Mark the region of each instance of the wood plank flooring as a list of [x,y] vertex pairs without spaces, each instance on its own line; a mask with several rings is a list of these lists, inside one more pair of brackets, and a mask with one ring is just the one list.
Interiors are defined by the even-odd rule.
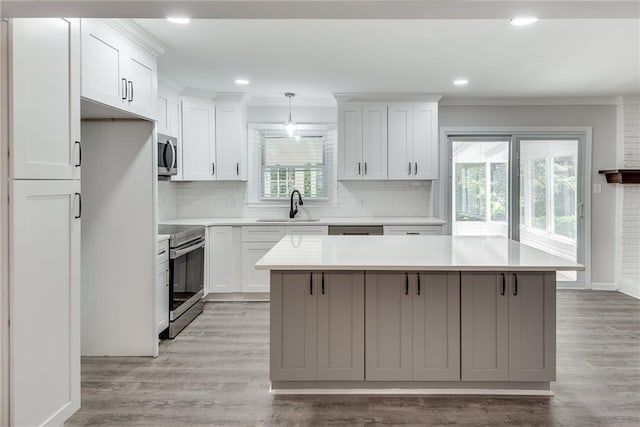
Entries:
[[67,422],[69,426],[97,425],[120,426],[138,425],[159,426],[204,425],[444,425],[448,424],[473,425],[640,426],[640,301],[616,292],[578,291],[558,291],[557,380],[552,386],[555,396],[551,398],[328,396],[274,396],[268,393],[268,303],[208,303],[203,314],[176,339],[162,343],[159,358],[87,357],[82,361],[82,408]]

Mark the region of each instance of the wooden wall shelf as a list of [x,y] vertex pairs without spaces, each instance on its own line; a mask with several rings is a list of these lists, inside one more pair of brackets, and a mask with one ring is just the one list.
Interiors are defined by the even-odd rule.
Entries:
[[605,175],[607,183],[630,184],[640,184],[640,169],[613,169],[609,170],[600,170],[599,173]]

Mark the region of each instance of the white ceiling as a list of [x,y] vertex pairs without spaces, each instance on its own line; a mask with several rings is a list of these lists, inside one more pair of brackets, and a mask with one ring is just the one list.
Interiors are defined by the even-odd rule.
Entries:
[[[137,23],[167,46],[168,50],[159,60],[160,73],[180,85],[217,92],[244,91],[251,97],[282,97],[283,92],[292,91],[304,98],[329,98],[333,92],[417,92],[440,93],[447,97],[578,97],[611,96],[640,93],[640,19],[557,19],[543,20],[529,27],[511,27],[507,20],[196,20],[187,25],[176,25],[161,19],[137,19]],[[454,87],[451,81],[463,77],[471,81],[467,87]],[[249,87],[237,87],[233,81],[240,77],[252,80]]]

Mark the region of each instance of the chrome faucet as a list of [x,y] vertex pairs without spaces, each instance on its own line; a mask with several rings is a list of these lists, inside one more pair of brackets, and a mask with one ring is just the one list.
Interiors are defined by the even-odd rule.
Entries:
[[[294,218],[295,216],[298,212],[298,206],[302,206],[303,202],[302,197],[300,193],[297,189],[294,189],[291,194],[290,201],[290,209],[289,218]],[[295,209],[294,206],[294,196],[297,192],[298,196],[298,201],[295,202]]]

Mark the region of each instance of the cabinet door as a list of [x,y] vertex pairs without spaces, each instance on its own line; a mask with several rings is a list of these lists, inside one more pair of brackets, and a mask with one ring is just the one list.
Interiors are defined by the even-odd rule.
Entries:
[[12,236],[10,241],[11,263],[10,301],[11,325],[11,425],[60,425],[80,407],[80,234],[79,203],[80,181],[40,181],[32,180],[11,182],[11,218]]
[[240,103],[225,103],[216,105],[216,122],[217,176],[217,180],[247,180],[247,142],[243,138],[242,125],[243,127],[242,110]]
[[365,103],[363,107],[363,123],[362,152],[362,178],[367,179],[378,180],[387,179],[387,105],[376,103]]
[[215,116],[214,105],[211,103],[203,102],[183,101],[182,106],[183,123],[182,154],[183,179],[187,181],[196,180],[215,180],[216,175],[215,158]]
[[156,116],[155,106],[157,95],[157,73],[156,60],[154,56],[145,52],[140,48],[133,46],[129,43],[125,58],[123,65],[122,75],[127,81],[125,108],[131,112],[139,116],[154,120]]
[[82,19],[81,23],[82,59],[82,97],[116,108],[123,108],[125,100],[124,93],[126,83],[121,80],[123,68],[126,59],[125,44],[121,36],[104,22],[96,19]]
[[366,375],[366,380],[412,380],[412,304],[411,279],[405,273],[389,272],[367,273],[366,280]]
[[318,302],[318,351],[317,370],[318,380],[364,380],[364,273],[317,273],[315,279]]
[[313,235],[328,235],[328,226],[315,226],[305,225],[297,226],[286,226],[286,235],[294,236]]
[[362,131],[363,111],[363,107],[362,103],[344,103],[339,105],[338,150],[338,180],[346,180],[361,179],[363,171],[362,159],[363,135]]
[[269,270],[255,270],[255,264],[278,242],[268,241],[263,242],[242,242],[242,292],[269,292]]
[[165,262],[158,265],[156,272],[156,323],[157,327],[156,331],[158,334],[165,330],[169,325],[169,262]]
[[235,292],[240,291],[239,285],[237,287],[234,273],[235,267],[233,233],[233,227],[229,226],[216,226],[209,228],[209,236],[208,240],[209,250],[209,292]]
[[556,377],[555,356],[556,339],[555,322],[556,311],[555,304],[556,289],[555,280],[555,273],[544,272],[536,273],[510,273],[509,306],[509,381],[554,381]]
[[388,107],[388,179],[393,180],[406,180],[414,178],[414,171],[412,147],[413,145],[413,106],[409,103],[391,103]]
[[12,167],[11,171],[13,179],[80,179],[80,42],[79,19],[11,19],[12,130],[11,147]]
[[169,125],[168,110],[169,100],[167,96],[159,92],[158,97],[156,105],[156,114],[157,126],[156,130],[158,134],[166,135],[171,136],[175,136],[170,134]]
[[317,283],[312,283],[314,273],[306,272],[272,272],[271,278],[270,341],[270,377],[271,381],[284,380],[317,380]]
[[419,103],[414,105],[413,110],[413,148],[412,146],[414,168],[412,176],[416,179],[438,179],[438,114],[437,103]]
[[509,297],[506,288],[503,294],[503,279],[506,287],[507,276],[495,273],[469,273],[463,272],[461,276],[461,365],[462,369],[461,376],[462,381],[507,381],[509,377],[509,363],[508,326]]
[[413,380],[441,381],[460,381],[460,286],[459,273],[442,273],[424,273],[416,274],[416,285],[413,300]]
[[178,157],[176,164],[177,170],[177,174],[170,177],[172,181],[182,181],[183,177],[182,154],[182,141],[181,118],[181,106],[178,98],[169,98],[167,106],[167,117],[169,129],[168,131],[170,136],[176,137],[177,141],[177,145],[176,149]]

